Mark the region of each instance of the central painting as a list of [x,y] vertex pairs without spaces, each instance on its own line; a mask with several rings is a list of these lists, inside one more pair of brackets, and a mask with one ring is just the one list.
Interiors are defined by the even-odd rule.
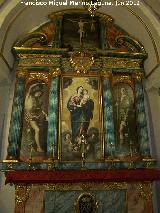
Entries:
[[86,161],[93,162],[101,160],[103,157],[104,148],[103,150],[102,125],[102,117],[101,94],[101,87],[100,78],[97,76],[88,76],[84,77],[74,76],[63,76],[61,80],[61,109],[60,120],[61,130],[60,134],[61,142],[60,144],[61,158],[62,161],[81,161],[82,154],[84,153],[85,159]]

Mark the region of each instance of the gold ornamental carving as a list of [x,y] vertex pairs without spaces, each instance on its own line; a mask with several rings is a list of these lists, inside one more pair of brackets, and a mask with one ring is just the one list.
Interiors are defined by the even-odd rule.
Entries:
[[142,67],[141,66],[142,60],[140,59],[136,59],[120,58],[106,57],[102,57],[103,63],[103,67],[108,68],[130,68],[134,69]]
[[58,183],[54,184],[45,184],[44,186],[45,190],[56,191],[69,191],[73,189],[74,189],[73,186],[73,184],[71,183],[64,183],[66,184],[61,183]]
[[27,78],[28,75],[28,71],[26,69],[20,68],[18,70],[17,68],[16,75],[18,78]]
[[60,75],[61,75],[61,71],[60,68],[56,68],[55,70],[54,68],[50,70],[49,73],[51,76],[52,77],[56,77]]
[[152,191],[152,187],[150,183],[139,183],[138,185],[137,183],[137,188],[141,196],[144,200],[151,200],[152,198],[153,192]]
[[16,204],[22,204],[20,203],[24,204],[27,200],[29,198],[30,192],[32,188],[32,186],[30,185],[15,185],[15,198]]
[[18,55],[20,59],[19,64],[21,66],[55,66],[53,67],[58,66],[60,66],[60,57],[62,56],[58,55],[52,55],[42,54],[44,55],[36,54],[26,54],[24,55],[20,54]]
[[127,184],[126,182],[120,182],[122,183],[116,182],[112,182],[104,183],[106,182],[98,183],[92,182],[94,183],[88,182],[83,182],[81,183],[64,183],[48,184],[44,184],[44,186],[45,190],[56,191],[70,191],[75,190],[75,191],[92,190],[126,190],[128,185]]
[[130,75],[113,75],[112,82],[113,85],[120,82],[125,83],[127,83],[131,85],[133,84],[132,79]]
[[33,72],[31,73],[30,73],[28,78],[27,81],[29,82],[35,80],[41,80],[45,82],[47,85],[49,81],[49,74],[48,73],[40,72]]
[[113,182],[106,184],[105,182],[104,185],[104,190],[116,190],[114,189],[119,190],[126,190],[128,186],[129,185],[125,182]]
[[92,55],[92,54],[85,50],[80,50],[82,51],[77,51],[72,53],[70,60],[71,66],[74,67],[78,74],[79,73],[85,73],[83,74],[87,73],[93,64],[94,63],[94,59]]
[[138,81],[140,81],[144,78],[144,74],[142,73],[135,73],[132,75],[133,79],[134,79]]

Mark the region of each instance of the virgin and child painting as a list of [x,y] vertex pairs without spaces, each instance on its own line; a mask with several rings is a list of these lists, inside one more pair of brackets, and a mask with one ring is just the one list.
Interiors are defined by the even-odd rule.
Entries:
[[130,85],[123,83],[117,83],[113,88],[113,99],[114,119],[115,128],[116,142],[116,149],[117,155],[127,156],[128,155],[137,155],[138,151],[138,145],[136,135],[136,123],[135,114],[134,99],[134,95],[133,90],[130,86]]
[[102,145],[101,138],[101,116],[100,114],[101,108],[99,100],[100,96],[99,95],[99,80],[97,77],[91,78],[93,77],[62,77],[62,90],[61,125],[61,157],[63,161],[72,161],[81,160],[82,148],[82,141],[84,144],[84,148],[85,156],[86,160],[91,161],[99,160],[101,156],[101,149]]
[[28,160],[31,155],[32,155],[33,159],[38,160],[42,160],[45,156],[47,148],[47,135],[48,117],[47,113],[48,107],[48,89],[44,82],[39,80],[35,80],[37,81],[32,81],[26,88],[26,93],[24,105],[24,112],[23,127],[22,136],[21,147],[20,156],[22,160]]

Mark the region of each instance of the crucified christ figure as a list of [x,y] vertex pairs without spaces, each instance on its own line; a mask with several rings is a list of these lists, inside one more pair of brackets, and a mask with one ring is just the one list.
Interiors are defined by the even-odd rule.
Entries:
[[[83,21],[83,20],[81,17],[79,21],[77,20],[78,21],[69,19],[68,20],[74,23],[78,23],[79,30],[78,31],[78,32],[80,36],[80,46],[83,47],[83,41],[85,33],[84,25],[89,23],[91,23],[87,21]],[[93,23],[93,22],[92,20],[91,27],[91,31],[94,31],[95,29]]]

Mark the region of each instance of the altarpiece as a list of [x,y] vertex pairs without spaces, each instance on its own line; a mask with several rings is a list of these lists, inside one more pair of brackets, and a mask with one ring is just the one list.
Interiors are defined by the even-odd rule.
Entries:
[[13,48],[13,52],[17,61],[16,81],[9,135],[8,155],[1,165],[3,171],[7,172],[6,183],[15,183],[16,191],[16,205],[15,212],[19,213],[44,212],[56,212],[63,213],[68,212],[91,213],[96,212],[100,213],[105,212],[152,212],[152,186],[151,181],[156,180],[160,174],[157,170],[147,168],[156,161],[151,157],[144,101],[143,81],[144,75],[143,62],[148,57],[142,44],[116,25],[112,17],[98,13],[92,18],[84,11],[69,11],[54,13],[49,15],[49,21],[30,33],[16,41]]

